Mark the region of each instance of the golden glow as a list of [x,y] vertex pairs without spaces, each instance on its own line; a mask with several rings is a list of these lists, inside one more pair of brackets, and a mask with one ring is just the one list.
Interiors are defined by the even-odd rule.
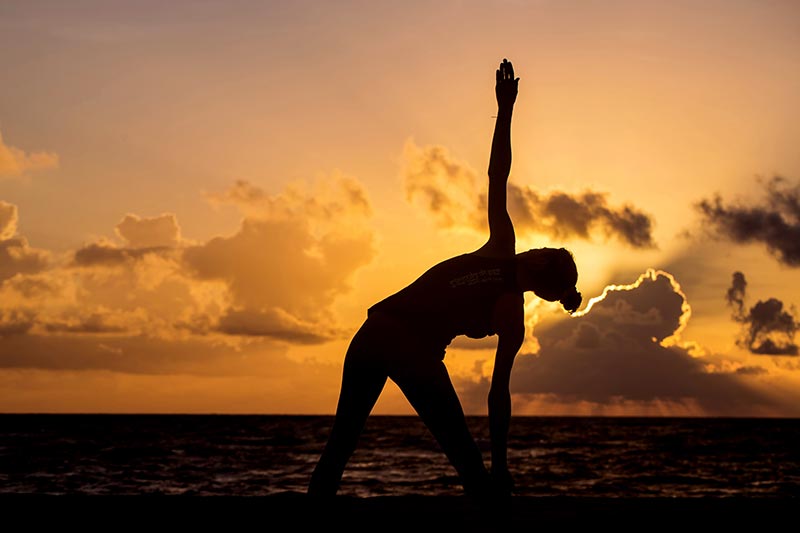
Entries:
[[[479,248],[487,239],[482,214],[472,203],[484,189],[495,110],[494,67],[504,55],[513,61],[521,81],[512,130],[513,158],[511,182],[520,189],[604,192],[615,209],[627,204],[653,217],[655,249],[635,249],[598,231],[584,239],[518,231],[517,249],[562,245],[575,253],[581,293],[596,294],[576,316],[581,317],[608,295],[664,276],[683,300],[678,330],[660,343],[690,349],[681,334],[695,340],[691,353],[724,370],[763,365],[769,373],[741,375],[750,383],[770,382],[787,398],[796,399],[800,368],[738,351],[723,294],[731,271],[745,268],[759,298],[780,294],[785,302],[800,305],[797,270],[778,266],[764,250],[727,246],[712,253],[697,245],[693,203],[716,193],[745,196],[755,190],[754,176],[779,173],[792,180],[800,177],[797,141],[800,136],[800,55],[796,27],[800,6],[794,2],[744,3],[710,0],[700,9],[687,3],[480,2],[457,6],[448,1],[422,6],[380,2],[364,7],[317,1],[314,5],[262,3],[240,10],[218,3],[167,2],[155,12],[138,5],[90,0],[91,10],[50,10],[19,0],[0,19],[0,52],[5,82],[0,85],[0,333],[0,411],[146,410],[292,413],[333,412],[347,340],[363,321],[368,307],[443,259]],[[433,177],[445,192],[460,179],[451,219],[433,218],[419,208],[419,190],[429,186],[423,165],[415,166],[417,194],[408,202],[404,178],[409,156],[432,145],[449,154]],[[491,349],[455,351],[447,356],[466,381],[487,377]],[[551,413],[635,411],[635,402],[622,398],[616,407],[572,405],[562,398],[539,397],[534,411]],[[527,354],[539,351],[533,328],[559,306],[534,299],[526,300]],[[647,413],[694,414],[693,399],[683,404],[659,403],[641,407]],[[396,394],[377,405],[378,413],[407,409]],[[629,279],[652,266],[631,285],[605,285],[610,280]],[[209,332],[223,316],[228,333]],[[95,263],[75,267],[80,251]]]
[[665,277],[669,282],[676,294],[680,295],[682,299],[681,310],[682,312],[679,318],[679,326],[672,335],[662,340],[660,344],[665,347],[674,345],[679,342],[681,333],[686,327],[691,316],[691,307],[686,296],[681,289],[680,285],[672,274],[662,270],[648,268],[635,282],[625,285],[620,285],[614,284],[606,286],[602,293],[598,296],[591,298],[584,309],[575,312],[572,316],[579,317],[589,313],[595,304],[605,299],[610,292],[619,291],[628,291],[636,289],[646,280],[656,281],[659,276]]

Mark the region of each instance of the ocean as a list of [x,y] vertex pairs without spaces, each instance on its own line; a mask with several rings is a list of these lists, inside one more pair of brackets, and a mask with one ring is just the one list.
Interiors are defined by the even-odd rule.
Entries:
[[[0,415],[0,493],[122,495],[161,494],[259,496],[304,492],[333,420],[331,416],[205,415],[5,415]],[[513,417],[509,437],[509,465],[519,496],[680,497],[800,497],[800,419]],[[462,494],[455,473],[429,432],[416,416],[371,416],[345,474],[339,494],[359,497]],[[468,417],[470,426],[489,464],[488,418]]]

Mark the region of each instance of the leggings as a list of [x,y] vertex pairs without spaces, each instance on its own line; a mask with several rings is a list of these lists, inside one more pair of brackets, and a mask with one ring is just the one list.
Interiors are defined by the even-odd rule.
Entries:
[[315,496],[334,496],[338,490],[347,462],[356,449],[358,440],[368,417],[389,377],[395,382],[436,439],[459,476],[464,492],[468,495],[480,495],[488,490],[489,476],[480,451],[468,428],[462,407],[443,361],[444,350],[427,343],[404,322],[383,313],[372,313],[353,338],[345,356],[340,394],[333,426],[327,443],[311,477],[308,493]]

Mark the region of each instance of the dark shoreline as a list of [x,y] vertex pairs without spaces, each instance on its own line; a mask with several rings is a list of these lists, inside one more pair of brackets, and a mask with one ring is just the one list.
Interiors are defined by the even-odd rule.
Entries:
[[148,528],[168,526],[205,528],[220,527],[227,531],[256,528],[268,531],[340,530],[410,530],[423,533],[433,527],[456,531],[489,531],[521,528],[583,526],[646,530],[703,526],[710,527],[751,525],[760,528],[794,523],[800,507],[800,498],[706,498],[679,498],[529,497],[514,497],[509,501],[487,505],[456,496],[429,496],[339,497],[323,502],[312,500],[300,493],[286,493],[264,497],[178,496],[143,495],[139,496],[121,496],[0,494],[0,504],[6,521],[19,518],[28,526],[45,526],[108,527],[114,525]]

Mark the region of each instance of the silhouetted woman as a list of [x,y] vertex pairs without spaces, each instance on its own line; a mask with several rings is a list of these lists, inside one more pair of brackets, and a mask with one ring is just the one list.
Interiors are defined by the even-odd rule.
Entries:
[[[523,294],[527,290],[548,301],[560,301],[567,311],[574,312],[581,303],[581,296],[576,289],[577,270],[571,254],[566,249],[540,248],[516,254],[514,228],[506,207],[506,189],[511,163],[510,127],[519,79],[514,77],[512,64],[504,59],[496,72],[496,94],[498,109],[489,164],[488,217],[490,235],[488,241],[478,250],[443,261],[426,272],[410,285],[371,307],[366,320],[352,340],[345,357],[340,394],[334,423],[328,441],[311,478],[308,493],[315,496],[332,496],[336,494],[347,462],[355,450],[360,433],[388,378],[395,382],[436,439],[459,475],[465,493],[469,495],[510,494],[512,482],[507,466],[507,441],[511,412],[509,384],[513,362],[525,336]],[[497,346],[488,404],[491,442],[491,475],[487,470],[480,451],[468,428],[460,402],[443,361],[446,347],[458,334],[477,339],[497,334]]]

